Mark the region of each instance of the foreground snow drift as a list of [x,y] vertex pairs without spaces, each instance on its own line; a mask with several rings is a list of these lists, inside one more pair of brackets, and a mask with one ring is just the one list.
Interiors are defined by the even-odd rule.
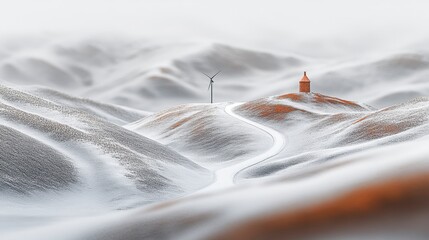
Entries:
[[[429,153],[425,146],[429,143],[428,139],[407,143],[403,143],[368,151],[337,159],[327,164],[315,166],[294,174],[251,185],[239,185],[232,191],[225,191],[203,196],[191,197],[160,204],[101,219],[85,219],[86,224],[93,225],[89,230],[73,222],[60,226],[66,231],[61,234],[78,232],[76,239],[250,239],[362,239],[377,239],[381,238],[398,239],[426,239],[428,233],[426,224],[428,211],[427,200],[429,196],[429,165],[427,157]],[[45,230],[41,237],[55,238],[61,236]]]
[[1,146],[0,157],[0,190],[3,196],[8,193],[20,193],[25,194],[33,191],[56,190],[61,190],[69,187],[78,182],[77,170],[73,165],[70,159],[63,155],[59,152],[47,145],[31,137],[11,128],[0,125]]

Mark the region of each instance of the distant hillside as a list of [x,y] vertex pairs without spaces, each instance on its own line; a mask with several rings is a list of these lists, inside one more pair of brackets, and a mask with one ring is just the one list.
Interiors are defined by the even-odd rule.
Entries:
[[429,86],[426,80],[429,76],[429,65],[428,56],[425,51],[405,50],[401,52],[383,53],[373,57],[346,59],[335,59],[311,58],[290,53],[261,51],[257,49],[248,49],[216,42],[188,42],[164,43],[125,37],[121,40],[103,40],[95,38],[86,38],[70,40],[56,39],[25,47],[8,48],[0,46],[0,83],[8,85],[33,85],[42,86],[99,101],[154,112],[167,109],[182,104],[208,102],[210,97],[207,92],[208,80],[202,73],[213,74],[219,70],[223,70],[215,83],[215,102],[241,102],[288,92],[296,92],[302,72],[307,70],[314,91],[346,99],[353,99],[378,107],[385,107],[406,101],[416,97],[429,96]]

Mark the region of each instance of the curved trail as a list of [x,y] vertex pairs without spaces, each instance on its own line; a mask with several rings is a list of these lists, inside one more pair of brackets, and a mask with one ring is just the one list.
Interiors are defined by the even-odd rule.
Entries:
[[282,151],[285,146],[285,139],[283,135],[275,130],[234,113],[233,109],[237,107],[243,103],[235,103],[229,105],[225,107],[225,112],[229,115],[237,119],[255,127],[265,132],[270,135],[273,140],[273,146],[269,149],[261,154],[255,156],[249,159],[230,166],[225,167],[220,169],[215,172],[215,181],[210,185],[198,191],[193,194],[205,193],[234,186],[234,180],[237,173],[247,168],[270,158],[276,155]]

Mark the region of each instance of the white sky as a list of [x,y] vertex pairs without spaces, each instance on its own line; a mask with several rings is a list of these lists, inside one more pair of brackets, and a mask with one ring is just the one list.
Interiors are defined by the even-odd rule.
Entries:
[[423,0],[358,0],[354,1],[338,0],[305,0],[287,1],[263,0],[259,1],[239,0],[89,0],[0,0],[0,35],[60,33],[75,34],[127,33],[151,37],[165,37],[177,39],[209,39],[219,41],[259,46],[269,46],[273,48],[300,49],[296,52],[306,53],[305,46],[321,47],[320,54],[340,54],[344,51],[371,51],[378,48],[398,48],[429,36],[429,28],[425,25],[429,24],[429,1]]

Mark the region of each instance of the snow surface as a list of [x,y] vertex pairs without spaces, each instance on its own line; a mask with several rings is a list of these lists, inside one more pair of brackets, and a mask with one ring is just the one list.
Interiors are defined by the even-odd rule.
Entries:
[[[329,164],[316,166],[295,174],[256,184],[237,187],[232,191],[227,191],[195,197],[191,196],[156,206],[151,206],[114,215],[83,219],[84,224],[70,221],[55,228],[61,229],[61,233],[47,229],[38,229],[18,234],[16,236],[38,236],[34,239],[52,238],[77,239],[139,239],[143,238],[154,239],[203,239],[208,238],[223,239],[222,232],[231,231],[254,219],[265,219],[278,213],[291,214],[302,209],[309,209],[357,190],[395,179],[405,179],[428,174],[429,166],[427,161],[428,151],[425,147],[428,143],[426,138],[419,141],[398,144],[373,150],[368,150],[339,159]],[[341,229],[334,226],[341,226],[342,218],[332,220],[331,225],[326,229],[317,230],[317,222],[309,220],[305,227],[315,227],[313,231],[292,232],[296,238],[317,239],[323,238],[336,239],[354,239],[362,237],[366,239],[374,239],[386,237],[399,238],[425,239],[427,235],[426,221],[427,211],[404,211],[397,213],[395,209],[407,209],[409,205],[405,204],[388,209],[383,209],[382,205],[374,210],[381,209],[375,216],[370,215],[362,222],[357,218],[350,217],[347,221],[357,221],[357,224]],[[407,199],[407,196],[398,195],[397,198]],[[374,217],[378,221],[367,221]],[[248,232],[254,231],[249,227]],[[271,233],[260,230],[265,234]],[[346,207],[352,210],[353,206]],[[402,227],[391,228],[398,225]]]
[[[425,136],[429,133],[429,103],[427,98],[420,98],[398,105],[378,110],[354,103],[344,102],[326,102],[332,98],[326,96],[314,94],[290,94],[257,100],[242,105],[238,111],[253,120],[272,127],[283,133],[288,139],[292,139],[285,150],[273,159],[261,163],[240,173],[238,179],[248,179],[265,176],[270,177],[300,170],[314,164],[323,164],[347,154],[394,143],[416,139]],[[280,111],[276,113],[275,108],[281,106]],[[310,110],[309,106],[313,106]]]
[[[81,99],[63,98],[69,101],[65,104],[44,99],[16,89],[0,86],[0,127],[1,131],[0,176],[0,203],[2,207],[0,214],[0,231],[16,231],[22,228],[54,223],[59,219],[73,218],[131,208],[140,205],[184,195],[207,185],[212,179],[211,173],[207,170],[172,150],[140,135],[129,131],[103,119],[111,119],[118,120],[118,112],[127,110],[108,105],[88,103],[94,110],[97,105],[103,112],[103,118],[83,107]],[[122,122],[137,112],[131,111],[121,117]],[[11,218],[17,219],[11,226],[7,221]],[[74,99],[76,108],[71,106]]]
[[130,124],[125,127],[130,129],[170,147],[185,156],[209,169],[216,169],[238,163],[266,151],[272,144],[272,139],[266,132],[260,129],[246,123],[232,115],[226,109],[229,104],[223,103],[217,104],[201,104],[183,105],[160,112],[136,122]]
[[[44,88],[22,88],[0,86],[2,151],[1,162],[0,232],[3,239],[134,239],[148,238],[175,239],[234,238],[253,221],[262,226],[265,219],[279,215],[294,219],[294,212],[310,211],[355,192],[393,181],[404,181],[415,176],[426,176],[428,170],[426,145],[429,132],[429,102],[427,98],[420,98],[397,105],[381,109],[316,93],[279,95],[243,103],[194,104],[182,105],[152,114],[78,98]],[[369,237],[390,236],[388,230],[395,224],[400,226],[393,235],[406,236],[412,231],[415,239],[424,239],[426,228],[422,222],[425,218],[425,205],[419,206],[419,211],[394,211],[371,207],[377,221],[363,221],[353,214],[353,206],[346,205],[353,223],[339,232],[335,230],[341,223],[324,216],[331,224],[319,233],[331,239],[361,236],[364,232]],[[286,226],[271,232],[280,231],[283,237],[292,234],[310,238],[316,236]],[[413,224],[386,220],[391,215],[410,218]],[[265,234],[266,227],[252,228],[252,235]],[[406,209],[408,198],[401,195],[404,202],[394,209]],[[384,199],[382,189],[380,195],[375,194],[373,201]],[[309,221],[317,228],[317,222]],[[376,231],[367,232],[376,226]]]
[[[53,38],[29,39],[0,45],[0,239],[238,239],[288,237],[292,239],[427,239],[428,194],[429,184],[425,181],[428,171],[429,99],[428,68],[428,50],[420,45],[340,58],[317,57],[289,51],[278,51],[231,44],[220,41],[157,41],[140,38]],[[314,93],[295,94],[303,69],[308,71]],[[215,80],[215,104],[208,104],[207,80],[203,73],[212,74],[220,69],[221,73]]]

